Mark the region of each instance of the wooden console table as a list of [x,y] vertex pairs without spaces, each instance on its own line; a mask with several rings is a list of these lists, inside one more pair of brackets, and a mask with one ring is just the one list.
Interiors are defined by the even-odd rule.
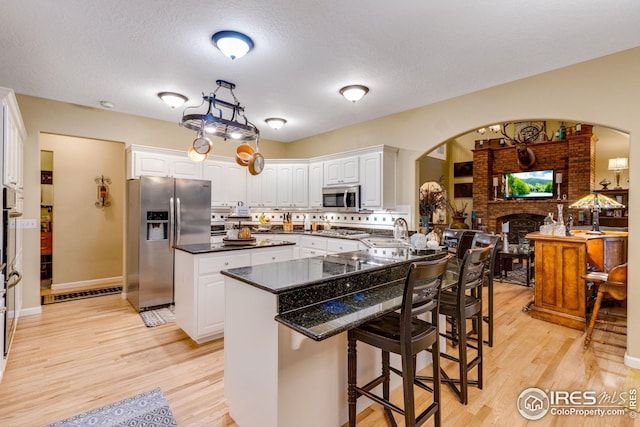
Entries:
[[534,241],[536,257],[534,302],[530,309],[531,316],[540,319],[581,330],[585,329],[586,306],[587,302],[586,281],[581,277],[587,273],[588,266],[596,271],[608,271],[615,266],[627,261],[627,232],[606,232],[600,235],[592,235],[585,232],[575,231],[575,235],[566,237],[543,235],[538,232],[527,234],[527,238]]

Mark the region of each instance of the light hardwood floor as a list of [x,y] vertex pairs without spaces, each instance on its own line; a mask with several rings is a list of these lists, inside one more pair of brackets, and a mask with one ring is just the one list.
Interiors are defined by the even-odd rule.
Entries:
[[[148,329],[128,302],[118,294],[43,306],[43,314],[20,319],[11,354],[0,390],[0,426],[9,427],[41,426],[157,387],[162,388],[179,426],[236,426],[229,416],[224,396],[223,371],[223,339],[197,346],[174,323]],[[517,413],[516,400],[523,389],[530,387],[555,390],[594,390],[598,392],[618,393],[632,386],[639,388],[637,371],[626,368],[623,363],[624,350],[595,342],[587,352],[582,349],[584,333],[531,318],[521,310],[532,298],[532,289],[510,284],[496,283],[496,340],[492,349],[485,346],[485,389],[470,388],[469,406],[461,406],[447,387],[443,387],[443,426],[524,426],[530,424],[540,426],[588,425],[593,426],[634,425],[631,418],[560,417],[548,415],[540,421],[528,422]],[[375,406],[359,416],[359,426],[386,426],[381,410]],[[419,396],[421,404],[427,401]]]

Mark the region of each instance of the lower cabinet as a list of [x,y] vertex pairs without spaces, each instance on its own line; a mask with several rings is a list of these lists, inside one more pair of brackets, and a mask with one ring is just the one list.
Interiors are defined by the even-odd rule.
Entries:
[[174,289],[175,313],[176,322],[196,343],[202,343],[223,336],[225,314],[224,277],[219,271],[239,267],[284,261],[293,259],[293,246],[280,246],[271,248],[237,250],[221,253],[210,253],[195,255],[180,250],[176,250],[174,279],[175,285]]

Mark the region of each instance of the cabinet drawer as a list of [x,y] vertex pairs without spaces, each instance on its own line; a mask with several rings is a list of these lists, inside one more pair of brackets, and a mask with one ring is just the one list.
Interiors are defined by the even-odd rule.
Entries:
[[321,250],[326,251],[327,249],[327,238],[322,237],[302,236],[300,239],[300,245],[306,248],[312,248]]
[[247,266],[251,265],[251,258],[250,254],[244,254],[228,255],[224,255],[212,256],[199,259],[198,269],[199,267],[199,275],[209,274],[232,268]]
[[330,239],[327,243],[327,250],[330,252],[342,252],[355,251],[360,249],[360,243],[357,241],[349,241],[342,239]]
[[293,247],[289,247],[286,249],[271,250],[259,251],[253,251],[251,259],[251,265],[257,265],[291,260],[293,257]]

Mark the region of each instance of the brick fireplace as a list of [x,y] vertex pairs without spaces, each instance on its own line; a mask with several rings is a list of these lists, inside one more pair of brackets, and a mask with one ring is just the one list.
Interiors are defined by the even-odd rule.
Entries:
[[[497,233],[501,231],[502,218],[512,215],[524,214],[545,216],[552,211],[555,217],[558,211],[557,204],[563,203],[563,215],[573,214],[574,224],[578,223],[578,211],[569,209],[569,205],[590,192],[594,188],[595,174],[595,141],[592,132],[592,126],[583,124],[579,132],[574,128],[567,128],[566,140],[531,143],[529,147],[535,152],[536,162],[530,170],[554,169],[554,173],[561,173],[563,177],[559,192],[567,196],[565,200],[559,201],[555,198],[540,200],[502,200],[494,201],[493,177],[502,177],[503,173],[521,172],[517,162],[516,148],[512,146],[501,146],[498,140],[476,141],[476,147],[473,151],[473,204],[476,215],[489,230]],[[590,220],[589,213],[585,211],[586,221]],[[558,190],[555,185],[554,194]]]

